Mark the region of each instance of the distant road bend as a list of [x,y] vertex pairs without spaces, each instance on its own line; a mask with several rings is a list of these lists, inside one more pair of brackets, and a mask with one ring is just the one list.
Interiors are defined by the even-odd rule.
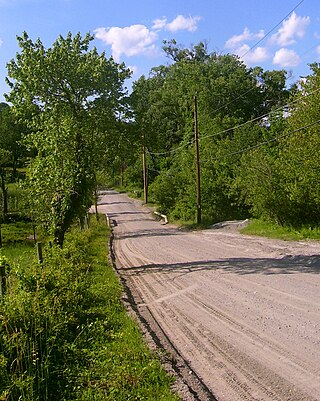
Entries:
[[320,242],[291,242],[244,236],[235,231],[224,228],[189,232],[180,230],[172,225],[164,225],[152,218],[149,210],[136,201],[114,191],[104,191],[100,197],[99,210],[109,216],[114,223],[114,248],[117,268],[133,298],[138,314],[158,337],[161,343],[181,359],[177,364],[190,391],[183,396],[183,400],[270,401],[320,401]]

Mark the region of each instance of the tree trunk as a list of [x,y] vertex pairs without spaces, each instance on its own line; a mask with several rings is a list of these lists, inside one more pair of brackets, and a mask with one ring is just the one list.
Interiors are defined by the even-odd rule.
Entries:
[[66,230],[63,227],[59,226],[61,227],[57,227],[54,233],[54,243],[60,247],[61,249],[63,246],[65,235]]
[[1,186],[2,206],[3,220],[5,221],[7,217],[8,211],[8,202],[7,189],[5,183],[4,170],[3,167],[0,171],[1,179]]

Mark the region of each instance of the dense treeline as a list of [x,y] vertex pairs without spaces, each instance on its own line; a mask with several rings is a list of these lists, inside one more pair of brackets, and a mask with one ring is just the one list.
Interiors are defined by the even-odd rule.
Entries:
[[[282,225],[300,226],[304,225],[313,226],[318,224],[320,194],[318,180],[319,138],[319,64],[312,64],[309,76],[289,89],[286,84],[289,76],[286,71],[266,71],[259,67],[249,68],[236,56],[228,54],[209,53],[205,44],[201,42],[189,49],[181,47],[173,40],[164,43],[163,49],[172,62],[152,69],[148,77],[143,76],[135,82],[130,97],[124,85],[131,71],[90,47],[93,36],[67,35],[66,39],[60,36],[51,48],[46,49],[38,38],[34,43],[25,32],[18,40],[21,51],[8,65],[8,82],[11,90],[7,97],[10,107],[2,103],[0,113],[0,173],[9,162],[15,172],[19,163],[27,161],[27,180],[25,186],[29,194],[28,201],[33,220],[53,237],[56,243],[62,245],[65,233],[75,219],[82,219],[93,200],[97,184],[120,185],[126,189],[141,193],[146,182],[151,200],[158,204],[161,211],[176,219],[194,222],[196,214],[196,183],[194,145],[194,96],[197,95],[201,181],[202,215],[207,222],[254,216],[270,219]],[[145,153],[146,176],[143,180],[142,153]]]
[[[318,182],[319,136],[319,65],[311,65],[311,74],[302,82],[288,89],[286,85],[287,71],[265,71],[260,68],[248,68],[235,56],[207,52],[205,45],[201,43],[191,49],[183,49],[172,41],[165,43],[164,49],[174,62],[168,66],[161,66],[153,69],[148,78],[142,76],[134,85],[132,99],[136,129],[140,133],[142,145],[146,146],[149,171],[150,196],[160,205],[161,209],[175,219],[194,220],[196,213],[196,180],[193,137],[193,96],[197,94],[201,177],[202,212],[207,221],[214,222],[226,219],[254,216],[267,218],[283,225],[301,226],[305,224],[313,226],[318,224],[319,208],[319,186]],[[140,157],[137,153],[136,166],[127,169],[127,185],[141,185],[141,174],[135,176],[134,172],[140,171]]]

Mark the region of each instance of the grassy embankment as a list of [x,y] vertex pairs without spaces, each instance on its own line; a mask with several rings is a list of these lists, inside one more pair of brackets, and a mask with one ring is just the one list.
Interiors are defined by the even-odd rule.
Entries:
[[253,235],[266,237],[271,238],[287,240],[320,240],[320,228],[318,227],[313,228],[309,227],[304,227],[297,229],[290,227],[285,227],[261,220],[253,220],[248,226],[241,229],[241,233],[249,235]]
[[[90,229],[81,232],[76,228],[68,235],[64,249],[44,247],[44,261],[42,267],[36,259],[34,245],[19,241],[17,234],[10,233],[11,228],[3,226],[4,246],[1,253],[8,258],[7,294],[0,299],[0,400],[78,400],[89,401],[160,400],[173,401],[179,398],[171,392],[172,378],[165,373],[155,357],[146,346],[136,325],[126,312],[120,298],[122,290],[117,277],[107,261],[107,241],[108,229],[105,224],[92,222]],[[19,228],[20,239],[24,238],[32,233],[32,226],[27,224]],[[16,242],[8,241],[10,237],[15,237]]]

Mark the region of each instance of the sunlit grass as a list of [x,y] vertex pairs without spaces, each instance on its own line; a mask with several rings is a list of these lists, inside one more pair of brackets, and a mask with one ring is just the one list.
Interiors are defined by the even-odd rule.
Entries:
[[66,237],[64,249],[44,247],[44,260],[42,266],[37,262],[34,244],[7,242],[1,251],[8,261],[7,293],[0,301],[0,399],[28,401],[63,400],[94,401],[152,400],[175,401],[179,399],[170,389],[173,379],[165,373],[158,359],[149,349],[143,340],[136,323],[129,317],[121,300],[123,290],[115,273],[107,258],[107,246],[109,230],[102,218],[99,224],[93,218],[89,230],[81,231],[75,227]]
[[313,227],[303,227],[299,229],[295,229],[290,227],[285,227],[261,220],[252,220],[252,222],[247,226],[243,228],[240,232],[247,235],[254,235],[266,237],[271,238],[287,240],[305,240],[309,239],[316,240],[320,240],[320,227],[311,228]]

